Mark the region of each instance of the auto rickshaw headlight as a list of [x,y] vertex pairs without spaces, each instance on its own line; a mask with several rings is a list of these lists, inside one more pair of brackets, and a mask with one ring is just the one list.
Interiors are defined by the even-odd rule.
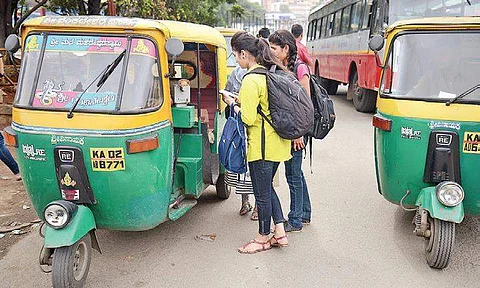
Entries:
[[49,203],[46,207],[44,211],[44,217],[46,222],[51,228],[55,229],[59,229],[65,227],[70,221],[73,215],[76,211],[78,207],[76,204],[63,200],[60,200]]
[[464,197],[464,191],[462,187],[458,183],[449,181],[439,183],[436,187],[436,194],[438,199],[443,205],[448,206],[455,206],[459,204],[463,201]]

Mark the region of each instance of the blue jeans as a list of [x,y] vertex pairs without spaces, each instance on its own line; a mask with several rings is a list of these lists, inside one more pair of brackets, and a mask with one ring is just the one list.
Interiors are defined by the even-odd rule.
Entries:
[[288,221],[292,226],[297,228],[302,227],[302,220],[309,221],[311,220],[311,205],[307,186],[302,169],[303,150],[295,151],[292,150],[292,157],[289,161],[285,162],[285,173],[290,192],[290,211],[288,215]]
[[260,160],[257,161],[249,162],[249,166],[253,189],[258,211],[259,234],[264,235],[269,235],[271,227],[271,218],[273,218],[274,224],[279,224],[284,222],[283,213],[279,199],[273,187],[273,177],[279,165],[279,162],[275,162]]
[[6,164],[13,173],[14,174],[18,174],[19,172],[18,164],[12,156],[10,152],[4,144],[4,140],[3,135],[4,134],[0,133],[0,160]]

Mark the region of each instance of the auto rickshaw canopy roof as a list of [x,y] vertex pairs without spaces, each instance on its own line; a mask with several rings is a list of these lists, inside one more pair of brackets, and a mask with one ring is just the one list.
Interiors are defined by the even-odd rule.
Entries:
[[389,26],[386,31],[386,35],[390,34],[394,30],[400,30],[404,29],[413,30],[438,30],[436,29],[443,30],[470,29],[480,29],[480,17],[430,17],[428,18],[410,19],[406,20],[398,21]]
[[143,30],[158,30],[162,32],[167,39],[173,37],[178,38],[184,42],[188,42],[203,43],[212,45],[226,49],[226,43],[224,38],[218,30],[209,26],[191,23],[165,20],[156,20],[136,18],[132,18],[109,16],[46,16],[32,19],[27,21],[23,24],[23,28],[37,29],[41,27],[43,31],[46,27],[50,27],[54,30],[60,30],[64,28],[68,30],[77,32],[84,31],[89,31],[100,29],[107,31],[114,31],[123,30],[126,32],[133,30],[132,32]]

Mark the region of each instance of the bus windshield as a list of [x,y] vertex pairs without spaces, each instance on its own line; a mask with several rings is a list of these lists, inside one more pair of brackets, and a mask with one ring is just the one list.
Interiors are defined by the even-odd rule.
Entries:
[[[157,60],[157,52],[154,43],[147,39],[135,38],[85,35],[66,35],[53,34],[49,35],[31,35],[26,39],[20,80],[15,103],[17,106],[30,107],[47,110],[69,110],[81,95],[76,111],[127,111],[144,109],[159,106],[163,100]],[[98,77],[116,57],[127,49],[129,51],[103,85],[97,88]]]
[[388,5],[389,9],[389,23],[393,23],[400,20],[429,17],[460,16],[480,16],[480,0],[470,0],[471,5],[465,0],[390,0]]
[[[478,52],[480,48],[480,33],[469,33],[449,32],[451,33],[433,34],[415,33],[399,35],[394,41],[389,52],[388,68],[384,72],[381,86],[382,96],[387,97],[431,100],[438,101],[447,101],[454,98],[474,86],[480,83],[478,76],[480,72],[480,56]],[[477,90],[458,101],[480,102],[480,91]]]

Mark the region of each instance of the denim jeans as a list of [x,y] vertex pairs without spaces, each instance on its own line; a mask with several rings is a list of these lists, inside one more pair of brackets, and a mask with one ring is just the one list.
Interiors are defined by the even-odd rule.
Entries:
[[4,144],[4,140],[3,135],[4,134],[0,133],[0,160],[6,164],[13,173],[14,174],[18,174],[19,172],[18,164],[12,156],[10,152]]
[[249,166],[253,189],[258,211],[259,234],[264,235],[269,235],[271,227],[271,217],[273,219],[274,224],[279,224],[284,222],[283,213],[279,199],[273,187],[273,177],[279,165],[279,162],[275,162],[260,160],[257,161],[249,162]]
[[285,162],[285,173],[290,192],[290,211],[288,215],[288,221],[292,226],[297,228],[302,227],[302,220],[311,221],[311,205],[307,186],[302,169],[303,150],[295,151],[292,150],[292,157],[289,161]]

